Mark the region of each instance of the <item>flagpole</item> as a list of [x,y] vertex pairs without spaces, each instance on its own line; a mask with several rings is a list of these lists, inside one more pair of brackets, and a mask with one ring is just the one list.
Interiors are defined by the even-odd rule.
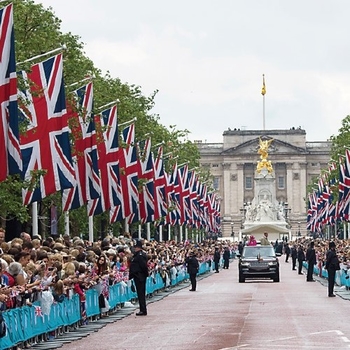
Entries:
[[39,58],[41,58],[45,56],[50,55],[54,53],[62,51],[67,49],[66,45],[64,45],[59,48],[57,48],[53,50],[47,52],[33,57],[18,63],[17,62],[17,66],[35,60]]
[[263,95],[263,130],[265,130],[265,95]]
[[265,130],[265,95],[266,93],[265,78],[263,73],[263,81],[261,93],[263,97],[263,130]]
[[65,88],[72,87],[82,83],[89,80],[91,80],[95,77],[89,76],[77,82],[75,82],[69,85],[66,85]]
[[136,121],[138,119],[136,117],[131,120],[117,125],[120,127],[125,125],[130,124]]
[[118,98],[117,100],[113,101],[102,106],[98,108],[98,110],[102,110],[102,109],[114,104],[118,104],[116,103],[120,102]]

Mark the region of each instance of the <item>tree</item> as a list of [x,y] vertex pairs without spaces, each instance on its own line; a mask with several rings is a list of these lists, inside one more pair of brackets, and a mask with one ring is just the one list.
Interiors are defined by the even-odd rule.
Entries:
[[[143,96],[141,86],[133,84],[122,83],[119,78],[112,77],[109,72],[104,75],[84,53],[84,45],[80,37],[71,33],[62,33],[60,26],[62,21],[53,13],[52,8],[45,9],[42,4],[35,4],[33,0],[13,0],[14,8],[14,18],[16,50],[16,56],[18,64],[18,70],[29,70],[31,65],[46,58],[42,58],[28,62],[29,59],[60,47],[65,46],[64,55],[64,77],[66,85],[67,95],[78,86],[70,86],[89,76],[93,77],[96,113],[100,112],[98,107],[118,99],[118,119],[120,124],[136,117],[135,127],[137,140],[142,140],[151,135],[153,145],[164,142],[164,153],[172,153],[173,158],[177,157],[178,163],[188,162],[190,168],[198,167],[200,157],[196,145],[187,140],[189,130],[177,130],[175,125],[170,126],[170,130],[161,124],[159,115],[152,114],[152,109],[155,104],[156,90],[149,96]],[[10,178],[0,184],[0,197],[2,201],[0,205],[0,217],[12,217],[23,223],[30,219],[30,211],[22,205],[21,188],[25,185],[19,177],[15,176]],[[72,229],[78,234],[87,232],[87,223],[86,208],[80,208],[70,214]],[[53,202],[60,213],[61,207],[61,194],[57,193],[44,199],[41,204],[42,215],[46,216],[44,212],[49,210]],[[59,218],[59,226],[63,229],[64,218],[62,214]],[[98,227],[100,218],[95,218],[95,222]],[[172,166],[172,160],[168,160],[168,167]],[[38,176],[43,176],[39,171]],[[46,169],[42,169],[43,174]]]

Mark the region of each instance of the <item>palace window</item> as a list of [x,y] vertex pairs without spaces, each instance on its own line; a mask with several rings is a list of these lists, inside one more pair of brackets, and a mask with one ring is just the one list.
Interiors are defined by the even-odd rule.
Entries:
[[214,177],[213,182],[213,186],[215,190],[219,190],[220,186],[220,178],[218,177]]
[[278,189],[284,189],[285,187],[285,180],[284,176],[278,176]]
[[252,177],[250,176],[246,176],[245,179],[245,189],[252,189],[253,187]]

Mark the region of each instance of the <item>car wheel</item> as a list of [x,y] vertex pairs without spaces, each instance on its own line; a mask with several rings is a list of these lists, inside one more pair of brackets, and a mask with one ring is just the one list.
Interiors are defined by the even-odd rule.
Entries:
[[239,283],[244,283],[245,282],[245,278],[240,274],[239,275]]
[[275,282],[280,282],[280,278],[279,273],[277,273],[273,280]]

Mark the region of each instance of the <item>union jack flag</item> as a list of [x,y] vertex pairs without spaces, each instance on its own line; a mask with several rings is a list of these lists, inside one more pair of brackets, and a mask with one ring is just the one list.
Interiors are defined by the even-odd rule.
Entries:
[[167,215],[166,182],[166,175],[164,170],[163,159],[163,147],[159,147],[158,151],[157,156],[154,163],[154,208],[155,208],[154,212],[154,216],[153,220],[157,220]]
[[177,184],[177,178],[178,170],[177,161],[173,167],[172,173],[166,175],[166,179],[167,183],[166,187],[168,212],[166,218],[166,223],[173,225],[179,223],[180,218],[181,214],[181,210],[179,201],[177,200],[179,187]]
[[154,216],[154,203],[155,205],[154,196],[154,164],[153,155],[151,151],[151,140],[147,139],[144,144],[143,152],[139,144],[139,156],[140,170],[139,174],[138,181],[142,183],[142,188],[139,193],[140,220],[142,224],[152,221]]
[[199,228],[199,207],[197,189],[199,185],[198,175],[193,171],[192,170],[189,174],[189,188],[190,192],[189,196],[190,210],[190,222],[191,226],[195,228]]
[[120,179],[123,201],[123,217],[127,219],[128,223],[131,223],[139,220],[139,203],[138,180],[139,166],[137,156],[136,147],[134,146],[135,134],[135,125],[133,124],[125,128],[122,133],[123,142],[125,143],[125,148],[121,147],[120,150]]
[[339,165],[340,163],[339,186],[339,197],[338,201],[339,203],[338,214],[338,218],[343,221],[347,221],[350,216],[350,182],[350,151],[346,150],[345,158],[344,161],[340,160]]
[[22,169],[21,153],[19,143],[18,113],[17,98],[17,82],[15,56],[14,43],[13,18],[13,5],[10,4],[0,10],[0,105],[1,103],[0,114],[1,119],[0,128],[0,159],[2,159],[2,164],[0,168],[0,181],[3,181],[10,174],[20,173]]
[[37,317],[44,317],[41,306],[34,306],[34,310],[36,318]]
[[187,164],[180,168],[179,167],[177,174],[174,185],[175,196],[177,203],[179,213],[180,211],[179,224],[181,225],[187,223],[190,217],[189,210],[189,200],[188,202],[189,194],[188,169],[188,166]]
[[208,214],[207,210],[208,194],[208,189],[206,184],[199,183],[201,184],[198,188],[197,192],[199,196],[199,201],[198,199],[199,204],[200,214],[200,227],[203,228],[207,229],[208,225]]
[[68,112],[69,124],[73,138],[74,145],[72,150],[73,160],[76,176],[78,180],[76,186],[72,188],[63,190],[62,203],[63,212],[71,209],[75,209],[80,207],[87,203],[87,201],[99,197],[100,193],[100,182],[98,164],[95,124],[93,116],[93,85],[91,81],[90,83],[74,91],[73,95],[76,106],[68,107]]
[[40,200],[48,195],[65,188],[71,188],[76,184],[74,168],[72,162],[66,106],[63,76],[63,62],[62,53],[38,64],[33,65],[30,73],[21,72],[24,80],[30,87],[26,92],[18,91],[19,96],[23,99],[20,109],[21,115],[28,124],[27,131],[21,135],[20,140],[23,162],[23,176],[26,181],[33,182],[32,171],[41,170],[46,171],[45,175],[39,178],[39,187],[31,188],[22,190],[23,202],[26,205]]
[[119,152],[118,131],[117,110],[117,106],[114,106],[102,112],[99,116],[95,116],[95,121],[97,136],[98,162],[98,166],[100,170],[101,192],[99,198],[88,201],[88,212],[89,216],[103,213],[113,207],[119,206],[121,203],[120,198],[121,198],[118,174],[119,176]]

